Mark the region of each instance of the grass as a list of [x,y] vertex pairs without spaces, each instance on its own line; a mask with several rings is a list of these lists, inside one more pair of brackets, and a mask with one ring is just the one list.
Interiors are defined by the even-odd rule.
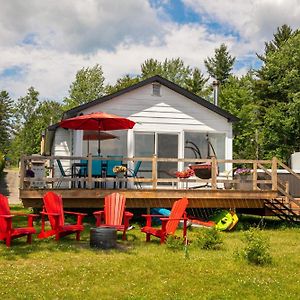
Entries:
[[[139,230],[139,225],[135,224],[135,229],[128,232],[128,241],[124,242],[119,238],[118,249],[107,251],[89,249],[89,227],[87,225],[80,242],[75,242],[75,235],[63,238],[57,243],[51,238],[44,240],[39,240],[35,238],[32,245],[27,245],[24,238],[14,240],[11,248],[7,249],[3,243],[0,244],[0,296],[4,299],[261,299],[277,299],[281,298],[294,299],[299,299],[300,291],[299,277],[300,263],[299,255],[300,251],[299,235],[300,228],[288,227],[283,223],[272,220],[266,223],[262,234],[269,237],[273,264],[264,267],[251,265],[235,256],[236,251],[244,247],[242,229],[229,233],[221,233],[224,244],[220,250],[202,250],[192,243],[189,247],[189,259],[184,255],[184,251],[172,251],[164,245],[160,246],[158,239],[153,238],[151,243],[145,243],[145,236]],[[260,219],[249,218],[242,218],[241,225],[255,223]],[[191,241],[197,234],[197,230],[188,231],[188,236]]]

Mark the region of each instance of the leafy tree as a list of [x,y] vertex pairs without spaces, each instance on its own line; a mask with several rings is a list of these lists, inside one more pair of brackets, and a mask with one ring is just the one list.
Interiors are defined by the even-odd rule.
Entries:
[[139,82],[141,78],[137,77],[130,77],[130,75],[128,74],[123,77],[118,79],[115,85],[107,85],[105,89],[106,90],[106,94],[111,94],[123,89]]
[[214,78],[220,82],[221,84],[225,83],[225,82],[231,73],[235,61],[235,57],[232,57],[227,50],[227,46],[223,44],[222,43],[220,47],[215,49],[215,53],[214,57],[209,58],[209,56],[205,61],[204,59],[204,63],[210,76]]
[[93,67],[89,67],[80,69],[77,73],[75,80],[70,86],[69,93],[69,97],[65,98],[64,101],[65,105],[65,109],[69,109],[91,101],[96,99],[100,97],[104,94],[104,78],[101,66],[97,64]]
[[299,119],[299,97],[300,75],[300,32],[297,31],[277,49],[273,51],[266,52],[264,64],[258,72],[259,77],[255,89],[256,94],[260,101],[260,107],[263,124],[263,135],[264,139],[262,142],[264,157],[269,157],[274,154],[287,161],[291,152],[300,150]]
[[13,106],[13,102],[8,93],[8,92],[4,91],[4,90],[0,92],[0,152],[5,153],[7,153],[10,142],[11,136],[12,120]]
[[186,87],[186,81],[190,78],[191,74],[191,69],[189,66],[185,66],[183,60],[179,58],[173,59],[165,59],[163,63],[155,59],[149,59],[144,62],[141,66],[141,79],[145,79],[155,75],[160,75],[165,78],[183,87]]
[[204,77],[199,68],[195,68],[193,69],[188,66],[185,66],[183,60],[179,58],[173,59],[165,59],[162,63],[155,59],[149,59],[144,62],[141,66],[141,79],[148,78],[155,75],[159,75],[173,82],[195,94],[199,96],[206,97],[208,96],[210,92],[206,85],[208,78]]
[[256,134],[260,130],[261,124],[259,116],[259,106],[253,92],[253,75],[250,71],[248,74],[240,78],[230,76],[220,92],[219,103],[220,107],[228,111],[240,119],[237,123],[233,124],[234,137],[233,142],[233,146],[234,158],[252,159],[259,155],[258,151],[260,148],[259,140],[261,136]]
[[13,163],[17,163],[21,155],[28,155],[40,152],[40,145],[42,132],[50,125],[58,121],[61,117],[63,110],[62,106],[60,103],[53,101],[40,101],[38,97],[39,93],[32,87],[28,89],[27,95],[18,99],[15,112],[16,120],[14,137],[10,148],[9,155]]

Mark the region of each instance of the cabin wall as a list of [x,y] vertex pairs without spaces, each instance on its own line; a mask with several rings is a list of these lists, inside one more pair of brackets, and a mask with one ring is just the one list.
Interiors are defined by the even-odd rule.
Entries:
[[183,157],[184,140],[183,135],[183,131],[210,133],[223,133],[225,136],[225,159],[232,159],[232,123],[225,118],[214,112],[202,106],[162,85],[161,86],[161,96],[152,96],[152,83],[140,88],[119,96],[108,101],[83,110],[82,113],[86,114],[97,111],[104,111],[110,113],[115,114],[129,118],[137,123],[133,129],[128,131],[128,156],[132,156],[134,151],[133,138],[133,132],[153,132],[178,133],[180,142],[179,145],[179,157]]

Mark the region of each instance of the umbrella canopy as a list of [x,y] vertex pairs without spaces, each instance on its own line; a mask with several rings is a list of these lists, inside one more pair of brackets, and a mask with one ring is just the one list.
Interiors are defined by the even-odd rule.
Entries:
[[136,123],[124,117],[119,116],[102,112],[93,113],[79,116],[63,120],[60,123],[60,127],[68,129],[81,130],[98,130],[98,153],[100,156],[100,132],[103,131],[113,130],[132,129],[135,124]]
[[93,130],[104,131],[113,130],[132,129],[135,124],[136,123],[124,117],[116,116],[118,115],[109,114],[102,112],[90,113],[92,114],[83,115],[68,119],[62,120],[59,125],[64,128],[79,130]]

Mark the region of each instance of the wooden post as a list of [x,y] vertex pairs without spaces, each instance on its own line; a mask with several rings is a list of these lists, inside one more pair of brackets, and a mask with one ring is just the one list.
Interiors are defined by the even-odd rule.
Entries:
[[25,163],[24,156],[22,156],[20,162],[20,171],[19,169],[20,183],[19,185],[21,190],[22,189],[24,188],[24,184],[25,170]]
[[212,185],[212,189],[217,189],[217,170],[218,166],[217,165],[217,161],[215,157],[212,157],[212,166],[211,171]]
[[87,185],[88,189],[92,189],[92,156],[89,152],[88,157],[88,180]]
[[152,158],[152,185],[153,189],[156,189],[157,187],[157,155],[154,154]]
[[[288,181],[286,181],[285,184],[285,191],[288,196],[290,191],[290,186]],[[285,202],[288,203],[289,203],[289,199],[287,195],[285,198]]]
[[257,184],[257,178],[258,180],[257,175],[257,162],[254,162],[253,165],[253,190],[257,190],[258,189]]
[[272,159],[272,190],[274,191],[278,189],[277,182],[277,159],[278,158],[274,157]]

